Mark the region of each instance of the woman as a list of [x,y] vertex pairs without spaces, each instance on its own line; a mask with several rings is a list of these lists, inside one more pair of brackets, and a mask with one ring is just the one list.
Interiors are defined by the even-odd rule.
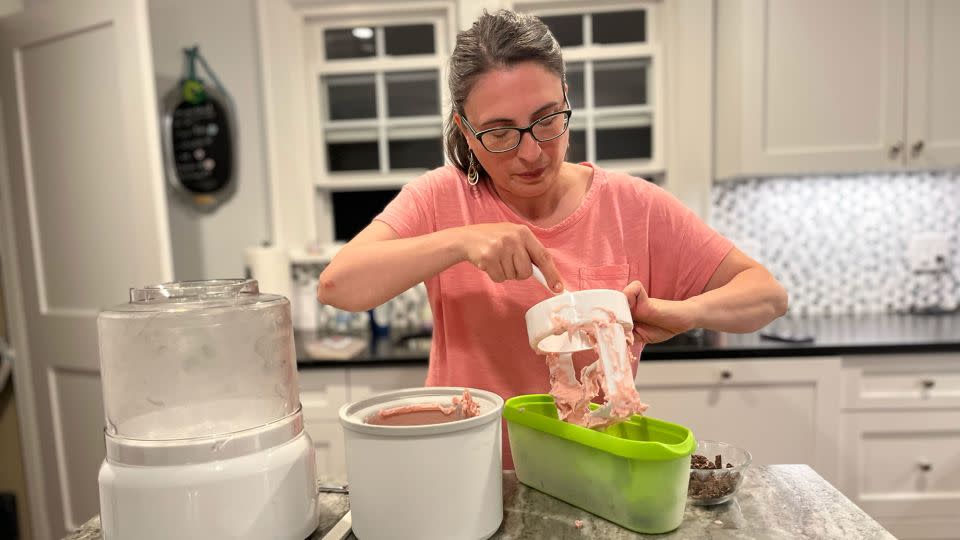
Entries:
[[[526,310],[550,294],[531,278],[531,264],[538,265],[556,293],[564,289],[610,288],[624,291],[630,302],[635,324],[636,350],[696,327],[728,332],[756,331],[786,311],[787,294],[767,270],[733,246],[667,192],[644,180],[605,171],[591,164],[567,163],[569,108],[564,64],[558,43],[540,19],[508,11],[483,14],[470,29],[459,34],[450,62],[449,83],[452,104],[445,132],[449,164],[408,183],[378,217],[343,248],[321,275],[318,292],[320,302],[356,312],[379,305],[421,281],[426,285],[435,322],[427,386],[471,386],[496,392],[504,398],[549,390],[548,372],[543,360],[528,346],[524,316]],[[504,467],[512,468],[508,446],[504,447]],[[578,370],[595,358],[575,358]]]

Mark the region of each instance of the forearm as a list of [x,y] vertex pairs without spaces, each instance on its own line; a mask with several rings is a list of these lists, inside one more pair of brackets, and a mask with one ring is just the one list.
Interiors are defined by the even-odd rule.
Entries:
[[321,303],[351,311],[363,311],[377,306],[445,269],[464,260],[463,251],[455,228],[416,237],[375,241],[346,245],[321,274],[318,286],[318,298]]
[[725,332],[744,333],[758,330],[787,311],[787,293],[780,283],[763,267],[753,267],[741,271],[726,284],[686,300],[694,309],[696,327]]

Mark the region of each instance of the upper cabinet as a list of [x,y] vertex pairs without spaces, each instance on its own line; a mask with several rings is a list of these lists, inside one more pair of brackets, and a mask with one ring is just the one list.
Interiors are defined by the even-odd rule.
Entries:
[[828,173],[946,167],[960,164],[960,108],[949,98],[960,95],[960,69],[951,58],[960,47],[960,2],[948,0],[849,0],[841,3],[828,0],[741,0],[719,3],[717,32],[716,177],[723,178],[754,175]]
[[906,145],[906,161],[913,166],[940,168],[960,165],[960,62],[956,59],[960,49],[960,2],[954,0],[909,1],[906,78],[907,84]]

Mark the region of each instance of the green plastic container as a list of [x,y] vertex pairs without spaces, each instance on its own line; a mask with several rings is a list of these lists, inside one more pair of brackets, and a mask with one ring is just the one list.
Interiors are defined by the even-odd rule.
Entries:
[[634,416],[629,420],[602,430],[589,429],[559,420],[552,396],[544,394],[518,396],[507,400],[503,410],[517,477],[522,483],[636,532],[652,534],[668,532],[677,528],[681,523],[687,498],[690,458],[697,444],[692,432],[683,426],[647,417]]

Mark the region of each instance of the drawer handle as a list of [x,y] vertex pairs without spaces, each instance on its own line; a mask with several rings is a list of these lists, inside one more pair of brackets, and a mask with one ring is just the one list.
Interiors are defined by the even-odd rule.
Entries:
[[930,389],[934,387],[935,385],[935,380],[931,379],[926,379],[922,381],[922,385],[924,389]]
[[725,380],[728,380],[732,378],[732,372],[729,370],[723,370],[721,373],[721,378]]
[[930,462],[926,461],[922,461],[918,463],[918,465],[919,469],[924,472],[928,472],[932,470],[932,465]]

